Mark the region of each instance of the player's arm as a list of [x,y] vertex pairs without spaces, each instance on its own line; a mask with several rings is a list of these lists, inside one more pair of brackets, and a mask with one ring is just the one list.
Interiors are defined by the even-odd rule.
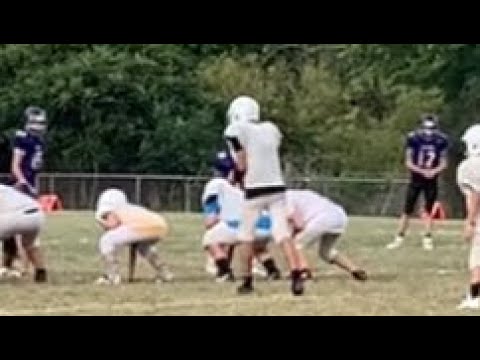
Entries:
[[305,225],[304,221],[301,215],[296,206],[288,206],[287,209],[287,219],[294,232],[294,235],[302,231]]
[[242,128],[238,125],[232,125],[227,128],[225,132],[225,138],[229,147],[233,153],[233,157],[235,160],[236,165],[234,177],[235,183],[243,184],[243,180],[247,169],[247,156],[245,146],[244,134]]
[[440,153],[439,165],[435,168],[431,170],[431,172],[432,176],[436,176],[446,170],[448,166],[448,141],[446,141],[443,145],[442,151]]
[[447,155],[443,153],[440,159],[439,164],[435,169],[434,167],[431,171],[432,176],[435,176],[441,173],[447,169],[448,165],[448,162]]
[[413,161],[413,151],[409,146],[406,150],[405,155],[405,164],[408,170],[412,172],[417,173],[423,176],[427,175],[426,174],[425,170],[416,165]]
[[235,165],[234,179],[235,183],[242,184],[247,168],[247,157],[246,152],[238,138],[234,136],[228,136],[226,139],[229,146],[233,151],[234,155],[233,157],[235,160]]
[[121,225],[121,221],[118,216],[114,213],[113,212],[109,212],[107,213],[102,215],[101,217],[97,218],[97,220],[102,227],[106,230],[112,230],[116,228]]
[[22,162],[25,155],[25,151],[22,149],[16,147],[13,152],[11,168],[11,171],[15,179],[18,184],[27,184],[27,182],[22,170],[21,167]]
[[210,195],[204,200],[203,204],[203,208],[205,217],[204,224],[207,230],[211,228],[217,224],[220,220],[219,218],[220,208],[218,204],[218,195]]

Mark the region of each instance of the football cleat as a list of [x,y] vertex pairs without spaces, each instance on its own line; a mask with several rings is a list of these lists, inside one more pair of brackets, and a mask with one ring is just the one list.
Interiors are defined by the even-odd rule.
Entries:
[[121,279],[120,275],[109,276],[107,275],[103,275],[95,281],[95,284],[98,285],[118,285],[121,283]]
[[426,251],[432,251],[434,248],[433,243],[433,239],[430,237],[424,237],[422,241],[423,249]]
[[388,250],[392,250],[397,249],[402,246],[403,242],[404,242],[404,238],[400,236],[396,236],[396,237],[393,242],[388,244],[386,247]]

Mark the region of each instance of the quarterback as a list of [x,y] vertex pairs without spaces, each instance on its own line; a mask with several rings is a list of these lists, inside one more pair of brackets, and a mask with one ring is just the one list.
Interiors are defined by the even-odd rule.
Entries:
[[227,114],[229,124],[224,134],[236,164],[235,180],[243,185],[245,192],[245,202],[239,234],[240,243],[239,250],[241,258],[243,282],[238,289],[238,294],[248,294],[254,291],[252,271],[253,245],[255,234],[255,224],[261,212],[265,210],[269,212],[272,222],[272,237],[276,243],[280,244],[288,263],[291,274],[291,292],[296,296],[304,294],[304,285],[301,273],[299,252],[295,246],[287,219],[286,199],[285,195],[286,187],[282,172],[279,152],[282,139],[282,135],[276,125],[268,121],[260,121],[260,107],[253,98],[242,96],[232,101]]

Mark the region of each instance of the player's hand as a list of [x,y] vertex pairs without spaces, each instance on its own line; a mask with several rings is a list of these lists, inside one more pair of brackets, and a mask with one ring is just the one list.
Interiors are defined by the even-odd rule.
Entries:
[[28,194],[32,196],[36,196],[37,194],[37,190],[30,185],[26,180],[21,180],[16,183],[15,182],[14,188],[19,191],[23,193]]
[[475,228],[476,228],[475,224],[474,224],[470,222],[466,222],[465,224],[464,231],[464,238],[467,242],[471,242],[475,234]]
[[22,189],[27,188],[29,187],[28,183],[24,180],[20,180],[18,181],[14,184],[14,188],[21,191]]
[[424,170],[423,169],[422,174],[425,178],[429,179],[431,178],[431,174],[430,170]]

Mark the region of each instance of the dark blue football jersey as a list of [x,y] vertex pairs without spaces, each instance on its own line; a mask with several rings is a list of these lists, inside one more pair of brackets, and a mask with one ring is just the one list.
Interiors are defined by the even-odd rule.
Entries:
[[13,147],[15,152],[19,150],[24,154],[21,165],[22,172],[29,185],[36,189],[37,186],[37,178],[40,171],[42,170],[43,166],[45,150],[45,144],[42,138],[33,135],[23,130],[16,131]]
[[426,170],[438,167],[441,159],[447,155],[449,144],[447,136],[438,130],[431,136],[426,136],[420,131],[414,131],[408,135],[407,139],[406,148],[410,150],[411,160],[416,166]]

